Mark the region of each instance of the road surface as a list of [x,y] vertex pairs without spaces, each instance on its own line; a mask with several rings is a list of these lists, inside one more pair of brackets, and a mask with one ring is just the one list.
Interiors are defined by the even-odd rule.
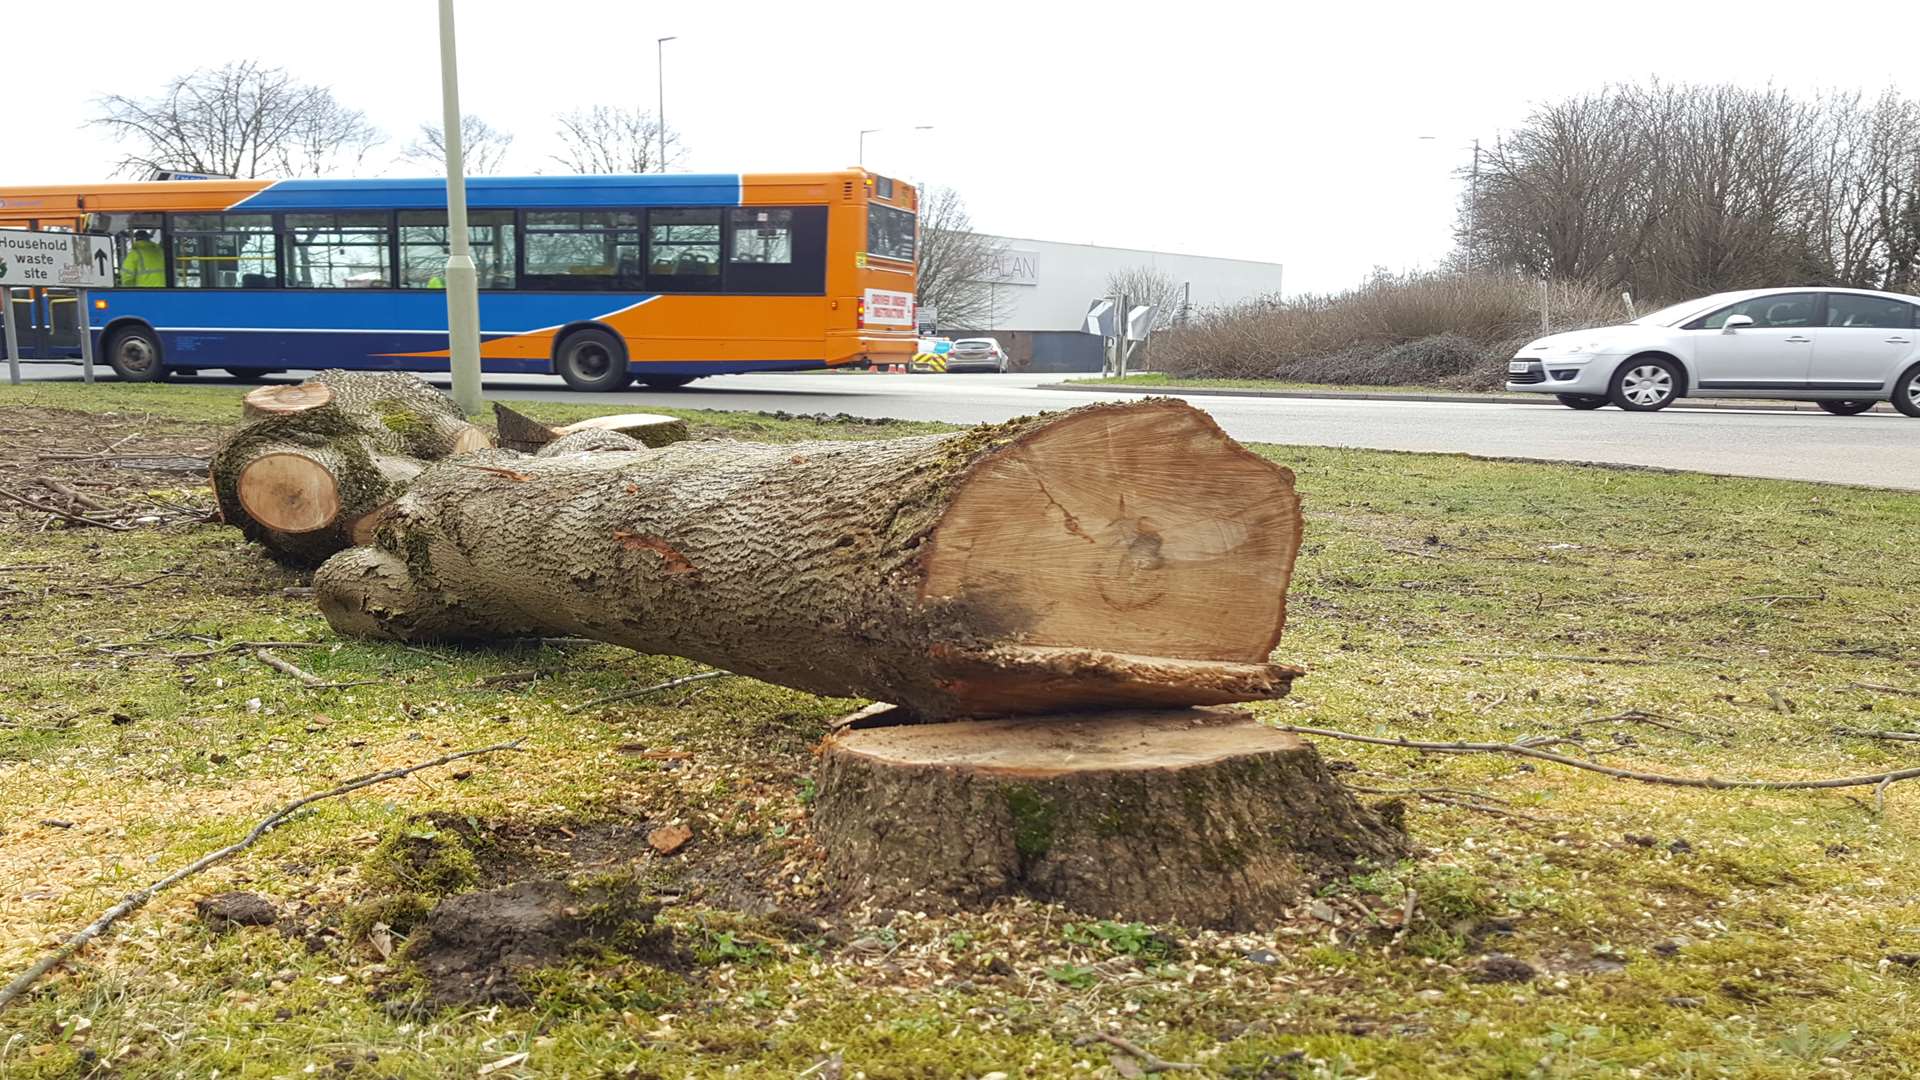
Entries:
[[[1882,410],[1849,418],[1818,412],[1771,412],[1736,408],[1632,414],[1609,408],[1588,413],[1537,405],[1234,397],[1193,392],[1179,395],[1207,410],[1236,438],[1248,441],[1415,451],[1459,452],[1485,456],[1638,465],[1736,475],[1856,484],[1920,490],[1920,421]],[[633,390],[612,394],[578,394],[550,376],[489,376],[486,387],[489,397],[616,405],[637,411],[653,406],[857,415],[970,423],[988,422],[1105,399],[1134,400],[1130,394],[1095,394],[1044,388],[1053,377],[1036,375],[819,373],[718,376],[672,392]],[[29,378],[78,379],[76,366],[28,364]]]

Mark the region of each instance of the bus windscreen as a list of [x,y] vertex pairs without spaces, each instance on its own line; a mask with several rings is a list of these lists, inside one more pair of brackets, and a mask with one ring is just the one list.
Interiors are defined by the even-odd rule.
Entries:
[[879,204],[871,204],[869,208],[868,251],[871,257],[910,262],[914,261],[916,218],[911,212]]

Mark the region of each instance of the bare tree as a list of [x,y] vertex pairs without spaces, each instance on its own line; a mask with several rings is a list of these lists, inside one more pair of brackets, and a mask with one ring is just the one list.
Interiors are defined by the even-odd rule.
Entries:
[[[1106,295],[1117,299],[1124,297],[1128,310],[1148,304],[1155,309],[1152,326],[1155,331],[1170,329],[1183,317],[1187,285],[1153,266],[1142,264],[1110,272],[1106,281]],[[1154,348],[1152,338],[1136,346],[1129,364],[1135,367],[1145,367]]]
[[[662,171],[660,123],[651,111],[613,106],[597,105],[557,116],[558,134],[565,145],[564,153],[552,155],[554,161],[575,174],[617,174]],[[665,166],[671,166],[684,158],[686,151],[677,132],[670,127],[666,129]]]
[[231,62],[219,68],[198,70],[172,79],[160,95],[151,99],[112,94],[99,100],[100,114],[92,121],[132,147],[117,165],[121,174],[140,175],[156,170],[178,170],[244,177],[321,175],[358,166],[383,137],[359,110],[346,107],[325,87],[301,83],[283,68],[266,68],[251,60]]
[[917,301],[921,307],[936,307],[941,325],[966,329],[989,329],[995,320],[995,285],[993,281],[1004,246],[998,239],[975,232],[963,199],[953,188],[930,188],[922,193],[919,209],[920,219]]
[[[468,114],[462,116],[460,138],[465,175],[490,175],[499,171],[514,139],[512,134],[491,126],[478,116]],[[445,168],[446,150],[442,126],[423,124],[419,128],[419,135],[398,155],[401,161]]]

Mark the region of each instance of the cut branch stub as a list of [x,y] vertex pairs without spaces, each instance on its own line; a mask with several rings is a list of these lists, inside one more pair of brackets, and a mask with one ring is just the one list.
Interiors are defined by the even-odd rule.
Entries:
[[1301,532],[1291,473],[1234,444],[1205,414],[1181,402],[1157,399],[1122,405],[1100,405],[942,436],[773,446],[719,441],[528,459],[484,452],[424,472],[375,528],[375,548],[342,553],[316,576],[316,600],[340,632],[406,640],[545,632],[592,637],[649,652],[685,655],[731,671],[809,691],[890,700],[929,718],[1103,706],[1208,704],[1281,696],[1297,670],[1268,662],[1284,622],[1284,598]]
[[504,448],[526,452],[535,452],[567,436],[584,432],[608,432],[626,436],[645,446],[655,447],[686,440],[690,434],[687,423],[679,418],[656,414],[633,413],[599,416],[557,427],[547,425],[499,403],[494,403],[494,409],[500,445]]
[[1243,709],[1140,710],[928,724],[889,724],[890,714],[871,710],[825,742],[813,826],[826,851],[828,880],[843,899],[911,910],[980,909],[1005,896],[1024,895],[1098,917],[1248,929],[1266,925],[1327,878],[1346,876],[1360,862],[1386,863],[1406,853],[1407,838],[1391,818],[1357,803],[1307,744],[1258,722]]

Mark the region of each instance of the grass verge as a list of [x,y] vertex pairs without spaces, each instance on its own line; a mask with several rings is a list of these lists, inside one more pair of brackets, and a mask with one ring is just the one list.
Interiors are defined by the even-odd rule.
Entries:
[[[218,525],[165,525],[122,533],[49,525],[28,514],[0,521],[0,972],[9,975],[128,891],[235,837],[271,807],[347,776],[516,736],[528,749],[329,803],[135,916],[0,1019],[0,1077],[451,1075],[617,1077],[827,1074],[897,1077],[1131,1075],[1091,1034],[1106,1031],[1219,1077],[1905,1076],[1920,1056],[1910,1016],[1920,980],[1920,786],[1894,787],[1877,814],[1869,792],[1777,794],[1644,787],[1515,761],[1324,744],[1352,784],[1406,798],[1422,857],[1341,881],[1276,925],[1244,936],[1097,922],[1026,902],[959,917],[840,910],[823,899],[807,822],[813,742],[848,704],[733,678],[578,714],[567,705],[694,670],[688,662],[598,646],[407,647],[336,639],[286,574]],[[1911,495],[1774,482],[1331,449],[1258,446],[1297,472],[1309,522],[1280,657],[1310,668],[1291,699],[1261,708],[1288,722],[1431,739],[1570,738],[1614,765],[1692,774],[1791,776],[1868,773],[1915,762],[1920,750],[1854,732],[1920,729],[1920,634],[1906,600],[1920,505]],[[537,873],[629,874],[658,896],[687,962],[655,965],[614,949],[566,958],[531,980],[525,1000],[464,1008],[426,1007],[407,964],[384,952],[434,898]],[[179,438],[232,416],[237,388],[56,386],[0,391],[0,425],[22,408],[82,410],[66,429],[103,447],[158,425]],[[701,435],[787,439],[925,429],[686,412]],[[325,679],[373,685],[315,692],[240,653],[168,659],[243,639],[309,642],[284,654]],[[216,931],[194,917],[195,898],[238,888],[273,900],[281,926]],[[644,837],[678,823],[693,839],[671,858],[653,854]],[[1412,893],[1417,917],[1405,935],[1365,913],[1400,911]]]

